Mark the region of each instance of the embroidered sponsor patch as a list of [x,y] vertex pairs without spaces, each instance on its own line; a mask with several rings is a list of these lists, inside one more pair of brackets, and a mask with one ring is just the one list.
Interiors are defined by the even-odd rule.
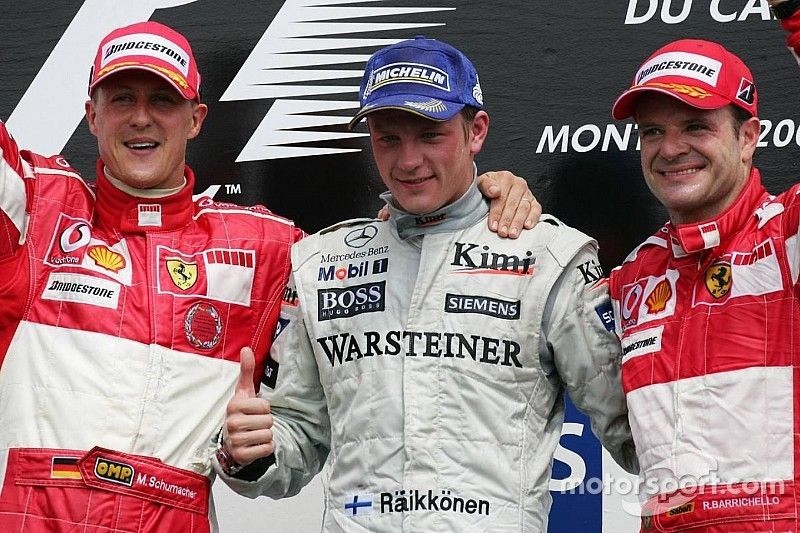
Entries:
[[[136,55],[149,56],[169,63],[181,72],[184,76],[188,75],[190,57],[184,51],[169,40],[154,34],[130,34],[110,41],[104,45],[102,52],[101,67],[105,67],[110,62],[117,58],[121,54],[125,56]],[[102,71],[96,76],[102,75]]]
[[385,311],[385,281],[379,282],[341,288],[334,288],[318,290],[318,320],[322,321],[355,316],[360,314]]
[[196,262],[186,262],[179,258],[166,259],[166,267],[171,279],[176,287],[184,291],[191,289],[195,284],[198,278],[198,268]]
[[162,213],[160,204],[140,204],[138,207],[138,225],[144,227],[162,227]]
[[220,315],[216,308],[212,305],[204,302],[200,302],[191,306],[186,313],[184,323],[184,330],[187,340],[194,346],[200,349],[209,350],[215,347],[219,342],[222,335],[222,323]]
[[710,266],[705,273],[705,285],[710,294],[715,298],[721,298],[729,293],[732,283],[732,274],[731,265],[726,262],[718,262]]
[[636,85],[642,85],[652,79],[668,75],[696,79],[716,88],[718,82],[719,74],[722,65],[720,61],[702,55],[684,52],[668,52],[655,57],[643,65],[637,73],[636,78]]
[[594,308],[604,326],[607,331],[614,331],[615,327],[614,320],[613,307],[612,302],[609,300]]
[[217,248],[188,253],[158,245],[158,293],[182,297],[198,297],[246,306],[250,305],[255,272],[256,255],[254,250]]
[[126,260],[122,255],[112,250],[106,246],[92,246],[88,248],[87,256],[94,260],[95,264],[100,267],[115,273],[118,272],[126,266]]
[[622,338],[623,363],[633,358],[652,353],[660,352],[662,345],[662,335],[664,326],[657,327],[644,330]]
[[448,73],[434,66],[417,63],[404,63],[392,63],[372,71],[364,92],[364,98],[381,87],[395,83],[417,83],[432,86],[446,92],[450,92],[450,82]]
[[99,306],[112,309],[117,309],[121,284],[113,281],[93,276],[71,273],[51,272],[42,295],[42,299],[86,304]]
[[372,240],[376,236],[378,231],[376,226],[368,225],[354,230],[345,235],[344,239],[344,243],[351,248],[362,248]]
[[445,297],[445,303],[444,308],[445,312],[452,313],[480,314],[506,320],[516,320],[520,318],[520,300],[511,301],[483,296],[473,295],[462,295],[447,293]]
[[94,474],[98,479],[131,487],[133,483],[135,473],[135,469],[132,465],[108,459],[98,456],[95,463],[94,470]]

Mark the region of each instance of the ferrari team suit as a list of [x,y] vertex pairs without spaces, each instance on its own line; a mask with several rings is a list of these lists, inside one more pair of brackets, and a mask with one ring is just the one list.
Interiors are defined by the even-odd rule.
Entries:
[[88,187],[62,157],[47,158],[20,150],[0,122],[0,429],[0,529],[4,532],[71,531],[205,531],[216,529],[210,492],[215,439],[239,374],[238,351],[245,345],[253,346],[263,368],[274,333],[290,269],[289,249],[300,233],[292,224],[261,207],[243,208],[202,197],[193,202],[194,173],[186,167],[186,185],[178,192],[162,198],[132,197],[110,183],[99,162],[96,188]]
[[487,229],[488,206],[474,184],[460,200],[428,216],[415,216],[393,209],[390,221],[359,220],[340,223],[300,242],[291,250],[296,297],[284,305],[283,319],[287,326],[273,344],[273,357],[281,361],[275,391],[262,390],[273,406],[276,464],[252,482],[222,475],[236,491],[254,497],[262,493],[275,498],[296,494],[328,461],[322,477],[325,490],[324,532],[456,532],[546,531],[551,499],[548,490],[553,454],[558,443],[564,414],[563,394],[565,387],[578,407],[591,416],[593,429],[616,459],[633,471],[637,468],[619,375],[620,347],[614,332],[606,283],[596,257],[596,245],[590,238],[548,216],[517,240],[503,240]]
[[645,503],[641,531],[685,531],[708,533],[739,531],[797,531],[797,488],[800,435],[798,383],[800,379],[800,307],[798,303],[798,275],[800,271],[798,185],[774,198],[762,187],[759,171],[753,168],[746,185],[734,203],[718,217],[698,223],[665,226],[636,249],[609,277],[623,353],[623,381],[639,458]]

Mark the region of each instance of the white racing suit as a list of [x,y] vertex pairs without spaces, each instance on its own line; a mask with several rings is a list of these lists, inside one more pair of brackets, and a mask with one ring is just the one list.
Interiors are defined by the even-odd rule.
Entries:
[[390,221],[358,220],[341,223],[297,243],[291,252],[297,298],[284,304],[282,321],[291,321],[276,340],[271,353],[281,362],[275,391],[266,391],[275,419],[276,463],[254,482],[222,476],[237,492],[253,497],[262,494],[277,498],[296,494],[326,463],[324,531],[414,532],[545,531],[551,500],[547,486],[564,416],[563,391],[568,390],[575,404],[592,418],[592,428],[615,458],[632,471],[637,468],[620,380],[620,348],[614,330],[607,284],[597,260],[595,241],[549,216],[517,240],[503,240],[486,228],[487,205],[474,185],[462,199],[434,214],[419,218],[394,211]]

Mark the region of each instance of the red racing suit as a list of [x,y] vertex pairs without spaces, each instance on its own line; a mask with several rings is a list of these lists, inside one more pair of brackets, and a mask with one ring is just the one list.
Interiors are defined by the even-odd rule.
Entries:
[[685,531],[708,533],[750,531],[798,531],[797,490],[800,455],[800,331],[798,227],[800,223],[800,185],[774,198],[762,187],[759,171],[753,168],[747,184],[733,204],[718,217],[700,223],[675,226],[669,223],[632,252],[625,262],[610,274],[610,288],[623,352],[622,375],[640,467],[644,505],[642,531]]
[[20,150],[0,122],[0,404],[0,530],[5,532],[70,531],[208,531],[216,528],[210,491],[215,440],[239,374],[238,353],[247,344],[259,354],[257,374],[262,376],[290,269],[290,246],[302,233],[290,222],[261,207],[245,208],[192,197],[194,174],[186,167],[187,184],[181,191],[163,198],[133,198],[115,187],[105,178],[100,161],[96,188],[88,187],[62,157],[47,158]]

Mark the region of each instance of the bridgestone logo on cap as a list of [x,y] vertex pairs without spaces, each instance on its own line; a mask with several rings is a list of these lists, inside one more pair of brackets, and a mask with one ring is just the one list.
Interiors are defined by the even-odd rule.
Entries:
[[669,52],[655,57],[643,65],[636,74],[635,85],[640,85],[653,79],[664,76],[678,76],[696,79],[711,86],[716,87],[718,82],[719,72],[722,65],[720,61],[701,55],[683,52]]
[[149,56],[166,62],[172,65],[185,76],[188,76],[190,59],[187,53],[172,42],[156,35],[150,34],[131,34],[111,41],[105,44],[102,51],[101,68],[106,66],[110,62],[125,56],[138,55]]

